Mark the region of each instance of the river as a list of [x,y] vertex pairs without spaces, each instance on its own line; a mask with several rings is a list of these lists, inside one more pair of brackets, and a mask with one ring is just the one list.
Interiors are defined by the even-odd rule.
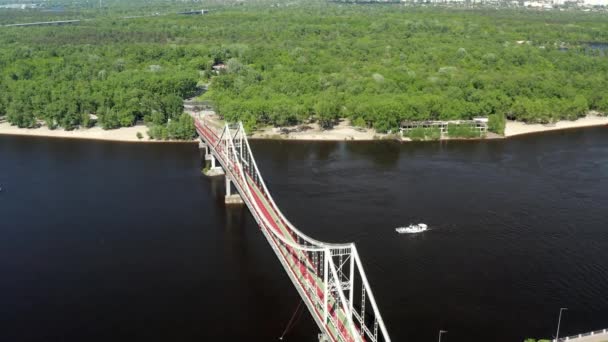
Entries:
[[[562,336],[608,327],[608,127],[599,127],[490,141],[413,143],[252,141],[253,152],[275,200],[294,224],[313,237],[334,242],[356,242],[387,327],[394,341],[436,341],[438,329],[449,330],[443,341],[522,341],[526,337],[551,337],[555,332],[559,307],[569,307],[562,320]],[[224,208],[223,181],[202,177],[200,152],[194,144],[137,144],[0,136],[0,341],[243,341],[276,341],[299,302],[299,296],[248,211],[243,208]],[[315,341],[317,328],[306,311],[286,336],[285,341]],[[431,229],[420,235],[407,236],[394,233],[395,226],[424,221]]]

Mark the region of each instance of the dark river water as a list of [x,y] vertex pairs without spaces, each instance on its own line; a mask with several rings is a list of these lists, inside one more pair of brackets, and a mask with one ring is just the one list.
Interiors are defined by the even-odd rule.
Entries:
[[[562,336],[608,327],[608,128],[604,127],[492,141],[396,144],[389,142],[354,143],[252,142],[252,148],[274,198],[294,224],[313,237],[334,242],[355,241],[393,341],[436,341],[439,328],[449,331],[442,341],[522,341],[526,337],[551,337],[555,332],[559,307],[569,307],[562,321]],[[0,291],[0,341],[273,341],[277,341],[299,302],[299,296],[246,208],[224,208],[222,180],[211,180],[200,175],[201,159],[196,144],[134,144],[0,136]],[[306,311],[286,336],[285,341],[315,341],[317,328]],[[424,221],[431,229],[420,236],[397,235],[395,226]]]

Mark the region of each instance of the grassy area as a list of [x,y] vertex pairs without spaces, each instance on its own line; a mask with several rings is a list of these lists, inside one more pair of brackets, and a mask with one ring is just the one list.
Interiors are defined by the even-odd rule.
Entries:
[[464,124],[463,125],[455,124],[448,124],[448,136],[451,138],[474,138],[485,137],[478,129],[472,126]]
[[441,137],[441,132],[439,128],[424,128],[420,127],[411,129],[407,132],[404,132],[403,136],[411,139],[415,141],[430,140],[439,140]]

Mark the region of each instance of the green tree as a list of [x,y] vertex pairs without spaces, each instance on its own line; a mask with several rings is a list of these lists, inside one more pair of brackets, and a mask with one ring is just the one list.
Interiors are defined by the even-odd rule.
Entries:
[[336,99],[326,96],[318,101],[315,105],[314,109],[315,111],[315,115],[320,124],[322,128],[332,128],[335,124],[340,116],[340,106]]
[[183,113],[183,100],[179,97],[175,95],[166,95],[162,97],[160,102],[161,110],[167,119],[176,118]]
[[504,131],[506,126],[506,119],[504,115],[502,114],[490,114],[488,118],[488,130],[495,133],[499,134],[504,135]]
[[7,110],[7,119],[12,125],[16,125],[20,128],[32,128],[36,126],[36,119],[29,104],[30,103],[13,101],[9,106]]

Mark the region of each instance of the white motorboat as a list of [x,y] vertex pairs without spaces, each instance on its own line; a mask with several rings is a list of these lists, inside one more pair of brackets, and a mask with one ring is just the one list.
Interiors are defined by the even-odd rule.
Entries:
[[427,225],[423,223],[418,223],[420,224],[413,224],[406,227],[399,227],[395,229],[396,231],[397,232],[401,234],[408,233],[408,234],[419,233],[426,231],[429,227]]

